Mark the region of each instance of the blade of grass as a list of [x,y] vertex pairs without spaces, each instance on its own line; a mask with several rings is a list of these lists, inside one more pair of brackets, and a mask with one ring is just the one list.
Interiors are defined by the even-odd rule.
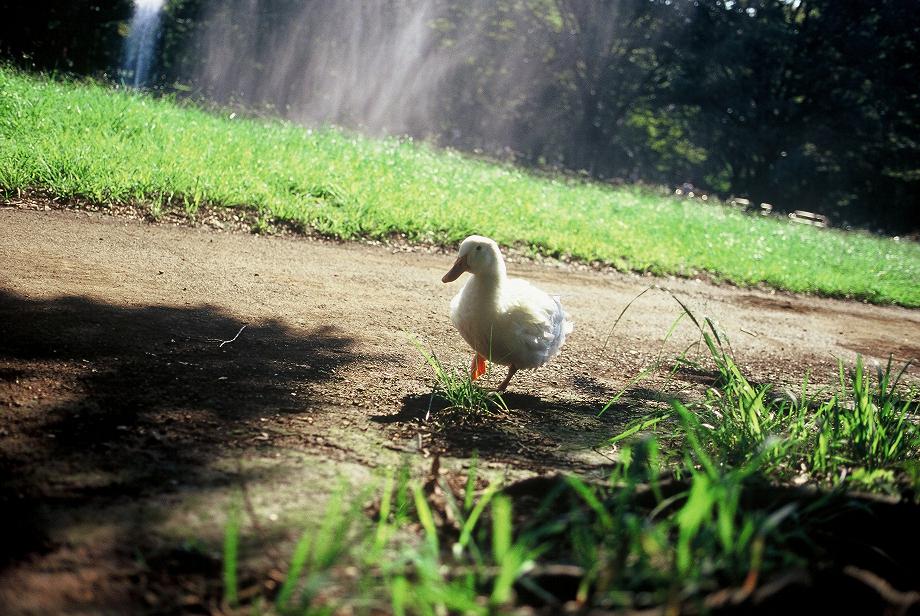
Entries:
[[421,488],[417,485],[413,484],[412,489],[418,518],[425,532],[425,538],[430,550],[431,554],[436,556],[439,552],[439,541],[437,531],[432,512],[425,496]]
[[602,353],[606,348],[608,343],[617,325],[626,312],[634,302],[654,287],[650,286],[642,290],[641,292],[631,299],[621,311],[615,320],[608,334],[602,347]]
[[236,607],[238,603],[238,584],[237,580],[240,519],[240,507],[238,502],[233,505],[229,511],[224,535],[223,550],[223,569],[224,600],[230,607]]
[[285,580],[279,592],[276,602],[276,607],[280,610],[286,608],[292,596],[300,577],[309,556],[312,542],[312,532],[308,530],[303,532],[295,547]]

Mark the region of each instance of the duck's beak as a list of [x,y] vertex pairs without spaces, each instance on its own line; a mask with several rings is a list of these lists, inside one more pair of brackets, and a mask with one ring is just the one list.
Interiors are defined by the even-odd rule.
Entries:
[[465,255],[457,258],[450,270],[442,277],[442,283],[448,283],[455,280],[467,270],[468,272]]

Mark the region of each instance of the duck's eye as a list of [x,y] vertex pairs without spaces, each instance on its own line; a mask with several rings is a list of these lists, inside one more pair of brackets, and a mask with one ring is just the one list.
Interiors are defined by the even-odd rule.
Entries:
[[481,250],[482,247],[480,246],[476,246],[476,250],[478,251]]

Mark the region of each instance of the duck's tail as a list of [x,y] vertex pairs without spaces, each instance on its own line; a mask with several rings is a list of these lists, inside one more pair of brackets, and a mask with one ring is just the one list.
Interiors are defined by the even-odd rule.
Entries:
[[551,296],[556,305],[556,310],[552,316],[551,339],[548,346],[544,362],[547,361],[559,353],[565,341],[566,336],[573,331],[574,325],[563,308],[561,304],[559,296]]

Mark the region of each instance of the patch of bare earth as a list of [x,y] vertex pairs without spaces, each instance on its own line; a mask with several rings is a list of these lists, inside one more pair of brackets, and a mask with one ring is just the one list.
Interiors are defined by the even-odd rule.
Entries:
[[[561,296],[577,327],[560,358],[539,371],[517,374],[505,399],[510,408],[488,422],[448,422],[431,403],[432,377],[409,336],[436,352],[447,365],[466,366],[470,354],[448,321],[447,307],[458,286],[439,282],[452,259],[436,250],[411,251],[404,246],[342,244],[297,236],[267,237],[215,229],[245,230],[248,223],[189,226],[179,219],[157,224],[101,211],[76,211],[35,200],[0,207],[0,507],[5,537],[0,563],[0,602],[7,614],[100,612],[205,613],[220,609],[219,547],[226,511],[240,497],[247,510],[248,555],[283,569],[283,555],[274,546],[296,533],[343,480],[354,486],[374,484],[383,468],[407,462],[420,472],[439,456],[443,473],[461,473],[475,450],[487,474],[517,479],[563,470],[604,477],[616,453],[604,440],[673,396],[693,397],[711,376],[706,371],[659,375],[629,387],[629,382],[660,354],[674,356],[700,338],[687,318],[663,348],[662,340],[681,311],[671,292],[698,315],[708,315],[729,335],[737,360],[754,380],[796,384],[807,371],[819,382],[834,379],[837,358],[903,361],[920,357],[920,311],[714,285],[702,281],[647,278],[550,263],[512,262],[509,270]],[[244,593],[271,590],[274,580],[243,579]],[[624,387],[627,392],[601,417],[597,412]],[[613,327],[623,307],[650,285],[656,287],[642,295]]]

